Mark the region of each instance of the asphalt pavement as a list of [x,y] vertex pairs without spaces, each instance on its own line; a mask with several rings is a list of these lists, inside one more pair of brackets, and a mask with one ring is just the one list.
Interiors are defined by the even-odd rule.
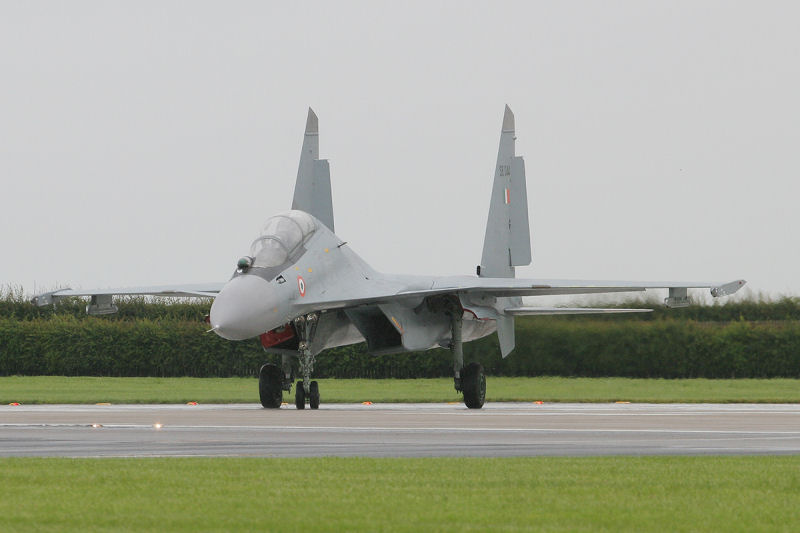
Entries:
[[319,410],[298,410],[288,405],[274,411],[254,404],[212,405],[34,405],[0,406],[0,456],[131,457],[162,456],[244,456],[277,457],[340,456],[397,457],[464,456],[494,457],[529,456],[762,454],[800,454],[800,404],[585,404],[489,403],[480,410],[469,410],[461,404],[323,404]]

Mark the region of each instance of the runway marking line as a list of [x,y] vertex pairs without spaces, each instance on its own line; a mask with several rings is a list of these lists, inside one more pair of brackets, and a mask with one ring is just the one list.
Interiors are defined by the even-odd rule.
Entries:
[[[228,430],[321,432],[330,433],[368,432],[428,433],[432,432],[441,433],[489,433],[493,432],[502,433],[624,433],[633,434],[637,433],[656,434],[710,434],[733,435],[782,436],[800,436],[800,431],[788,431],[776,430],[772,431],[732,430],[648,429],[574,428],[490,428],[468,427],[382,427],[296,426],[253,426],[231,425],[171,425],[158,428],[164,430]],[[0,428],[34,429],[57,428],[93,428],[91,423],[2,423]],[[102,424],[103,429],[154,429],[154,424]]]

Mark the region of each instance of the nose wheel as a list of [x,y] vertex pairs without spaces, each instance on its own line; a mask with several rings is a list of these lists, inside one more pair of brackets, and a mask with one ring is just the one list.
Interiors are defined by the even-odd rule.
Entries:
[[306,394],[302,381],[298,381],[296,385],[295,398],[295,404],[297,409],[304,409],[307,401],[311,409],[318,409],[320,402],[320,396],[318,382],[316,381],[311,381],[309,394]]

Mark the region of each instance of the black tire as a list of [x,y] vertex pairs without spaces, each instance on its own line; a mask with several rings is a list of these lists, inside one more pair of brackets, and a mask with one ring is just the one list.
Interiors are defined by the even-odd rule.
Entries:
[[309,404],[311,409],[319,409],[320,399],[319,387],[317,381],[311,381],[310,386]]
[[295,394],[295,402],[296,408],[300,410],[305,409],[305,400],[306,400],[304,387],[303,386],[303,381],[299,381],[296,383]]
[[462,372],[462,387],[465,405],[471,409],[479,409],[484,405],[486,388],[486,382],[482,364],[474,362],[467,365]]
[[259,390],[260,402],[264,408],[280,408],[282,401],[282,371],[278,366],[271,364],[264,364],[259,371]]

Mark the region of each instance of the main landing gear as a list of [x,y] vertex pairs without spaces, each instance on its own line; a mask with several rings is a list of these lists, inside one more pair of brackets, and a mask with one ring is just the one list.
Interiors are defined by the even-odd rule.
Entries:
[[463,369],[462,376],[462,389],[465,405],[471,409],[480,409],[483,405],[485,400],[486,386],[486,381],[483,368],[481,364],[476,362],[472,362]]
[[[297,409],[304,409],[307,401],[311,409],[318,409],[320,404],[320,396],[318,383],[310,379],[313,369],[315,358],[311,351],[310,346],[314,336],[319,317],[319,313],[311,313],[306,315],[295,318],[293,324],[299,340],[298,349],[299,366],[303,377],[302,381],[297,381],[295,389],[295,404]],[[259,394],[261,403],[264,408],[280,408],[282,401],[282,391],[291,391],[292,381],[292,355],[283,355],[281,368],[273,364],[266,364],[261,367],[259,374]]]
[[280,408],[282,401],[282,391],[291,391],[292,381],[292,355],[283,355],[281,368],[273,364],[266,364],[262,366],[259,372],[259,390],[260,402],[264,408]]
[[271,364],[266,364],[261,367],[259,374],[259,394],[261,403],[264,408],[280,408],[282,401],[282,394],[283,390],[282,383],[282,374],[281,370],[277,365]]
[[463,341],[462,337],[463,317],[463,311],[457,303],[449,312],[451,319],[452,336],[451,349],[453,353],[454,365],[454,382],[455,390],[463,393],[465,405],[471,409],[480,409],[483,405],[485,400],[486,382],[483,368],[480,363],[474,362],[464,366],[463,357]]

